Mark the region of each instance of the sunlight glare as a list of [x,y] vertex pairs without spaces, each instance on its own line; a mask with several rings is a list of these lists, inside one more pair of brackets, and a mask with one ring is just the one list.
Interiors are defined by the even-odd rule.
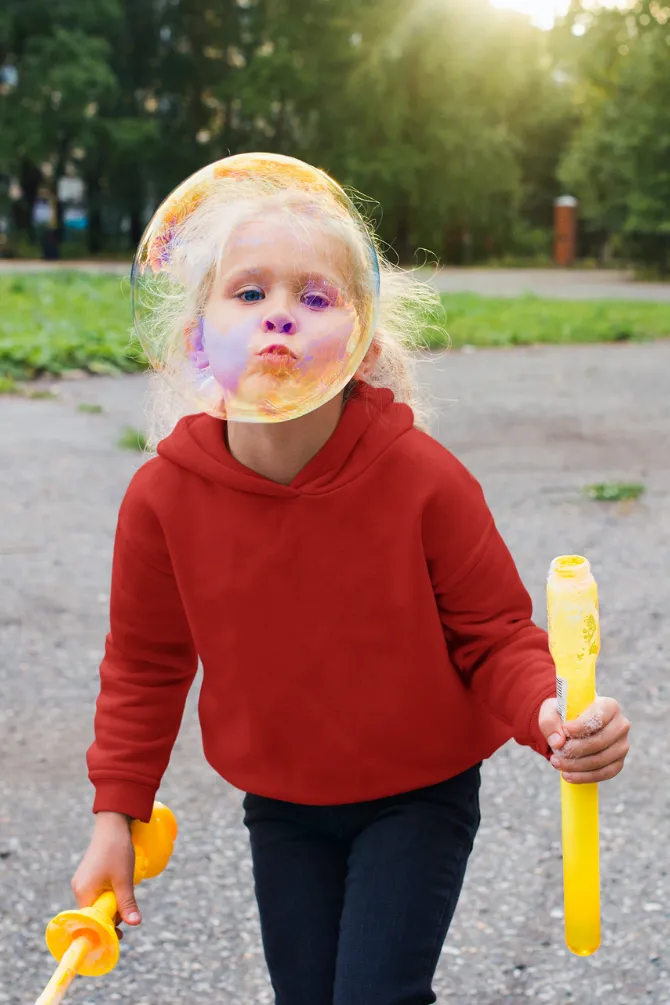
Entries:
[[[570,0],[490,0],[491,5],[497,8],[513,10],[527,15],[533,23],[542,28],[547,29],[552,27],[556,18],[565,14],[569,7]],[[590,7],[614,7],[625,8],[631,5],[631,0],[592,0]]]
[[569,0],[491,0],[492,5],[498,8],[512,9],[528,15],[537,26],[544,28],[550,28],[553,24],[556,17],[565,13],[569,5]]

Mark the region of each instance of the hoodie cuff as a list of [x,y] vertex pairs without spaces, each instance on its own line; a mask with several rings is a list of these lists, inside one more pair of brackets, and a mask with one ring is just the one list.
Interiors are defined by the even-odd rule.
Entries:
[[118,779],[102,779],[93,783],[96,790],[93,806],[93,813],[106,812],[116,812],[145,823],[149,822],[153,809],[156,792],[155,787]]
[[538,753],[548,761],[553,754],[552,750],[540,729],[539,724],[539,713],[542,705],[548,698],[556,698],[555,681],[552,686],[546,687],[544,693],[533,703],[531,714],[528,721],[528,727],[527,734],[529,737],[529,745]]

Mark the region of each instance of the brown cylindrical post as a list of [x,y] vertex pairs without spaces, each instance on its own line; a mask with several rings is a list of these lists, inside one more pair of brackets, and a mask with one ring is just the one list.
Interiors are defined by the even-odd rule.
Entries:
[[577,201],[574,197],[566,195],[556,199],[554,206],[554,260],[556,265],[566,267],[574,264],[576,256],[576,235]]

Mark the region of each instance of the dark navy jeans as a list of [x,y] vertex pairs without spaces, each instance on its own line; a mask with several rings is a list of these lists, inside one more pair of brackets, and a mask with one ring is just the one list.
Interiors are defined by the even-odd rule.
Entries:
[[246,794],[244,800],[244,822],[249,830],[254,876],[264,950],[277,1005],[428,1005],[437,1001],[431,983],[459,897],[467,863],[480,822],[479,800],[480,764],[450,780],[404,794],[360,803],[331,806],[307,806]]

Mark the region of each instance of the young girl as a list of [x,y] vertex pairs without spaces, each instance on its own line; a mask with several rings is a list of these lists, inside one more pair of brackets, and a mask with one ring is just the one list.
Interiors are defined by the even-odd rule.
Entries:
[[[249,831],[264,949],[277,1005],[417,1005],[436,1001],[431,986],[480,820],[480,763],[511,738],[536,750],[575,783],[608,780],[622,769],[629,725],[613,699],[600,699],[580,721],[562,724],[555,702],[555,674],[545,634],[531,621],[531,603],[477,483],[458,460],[418,427],[407,344],[417,334],[433,295],[382,261],[366,226],[338,187],[319,171],[285,158],[249,155],[230,159],[177,192],[149,230],[136,269],[136,316],[149,354],[175,392],[152,412],[159,453],[137,472],[121,505],[114,552],[111,613],[88,771],[96,790],[94,836],[72,883],[79,905],[89,905],[106,885],[115,889],[122,921],[138,925],[129,820],[147,820],[178,731],[199,658],[204,670],[199,709],[206,758],[223,778],[244,792],[244,822]],[[191,409],[173,428],[180,395]]]

